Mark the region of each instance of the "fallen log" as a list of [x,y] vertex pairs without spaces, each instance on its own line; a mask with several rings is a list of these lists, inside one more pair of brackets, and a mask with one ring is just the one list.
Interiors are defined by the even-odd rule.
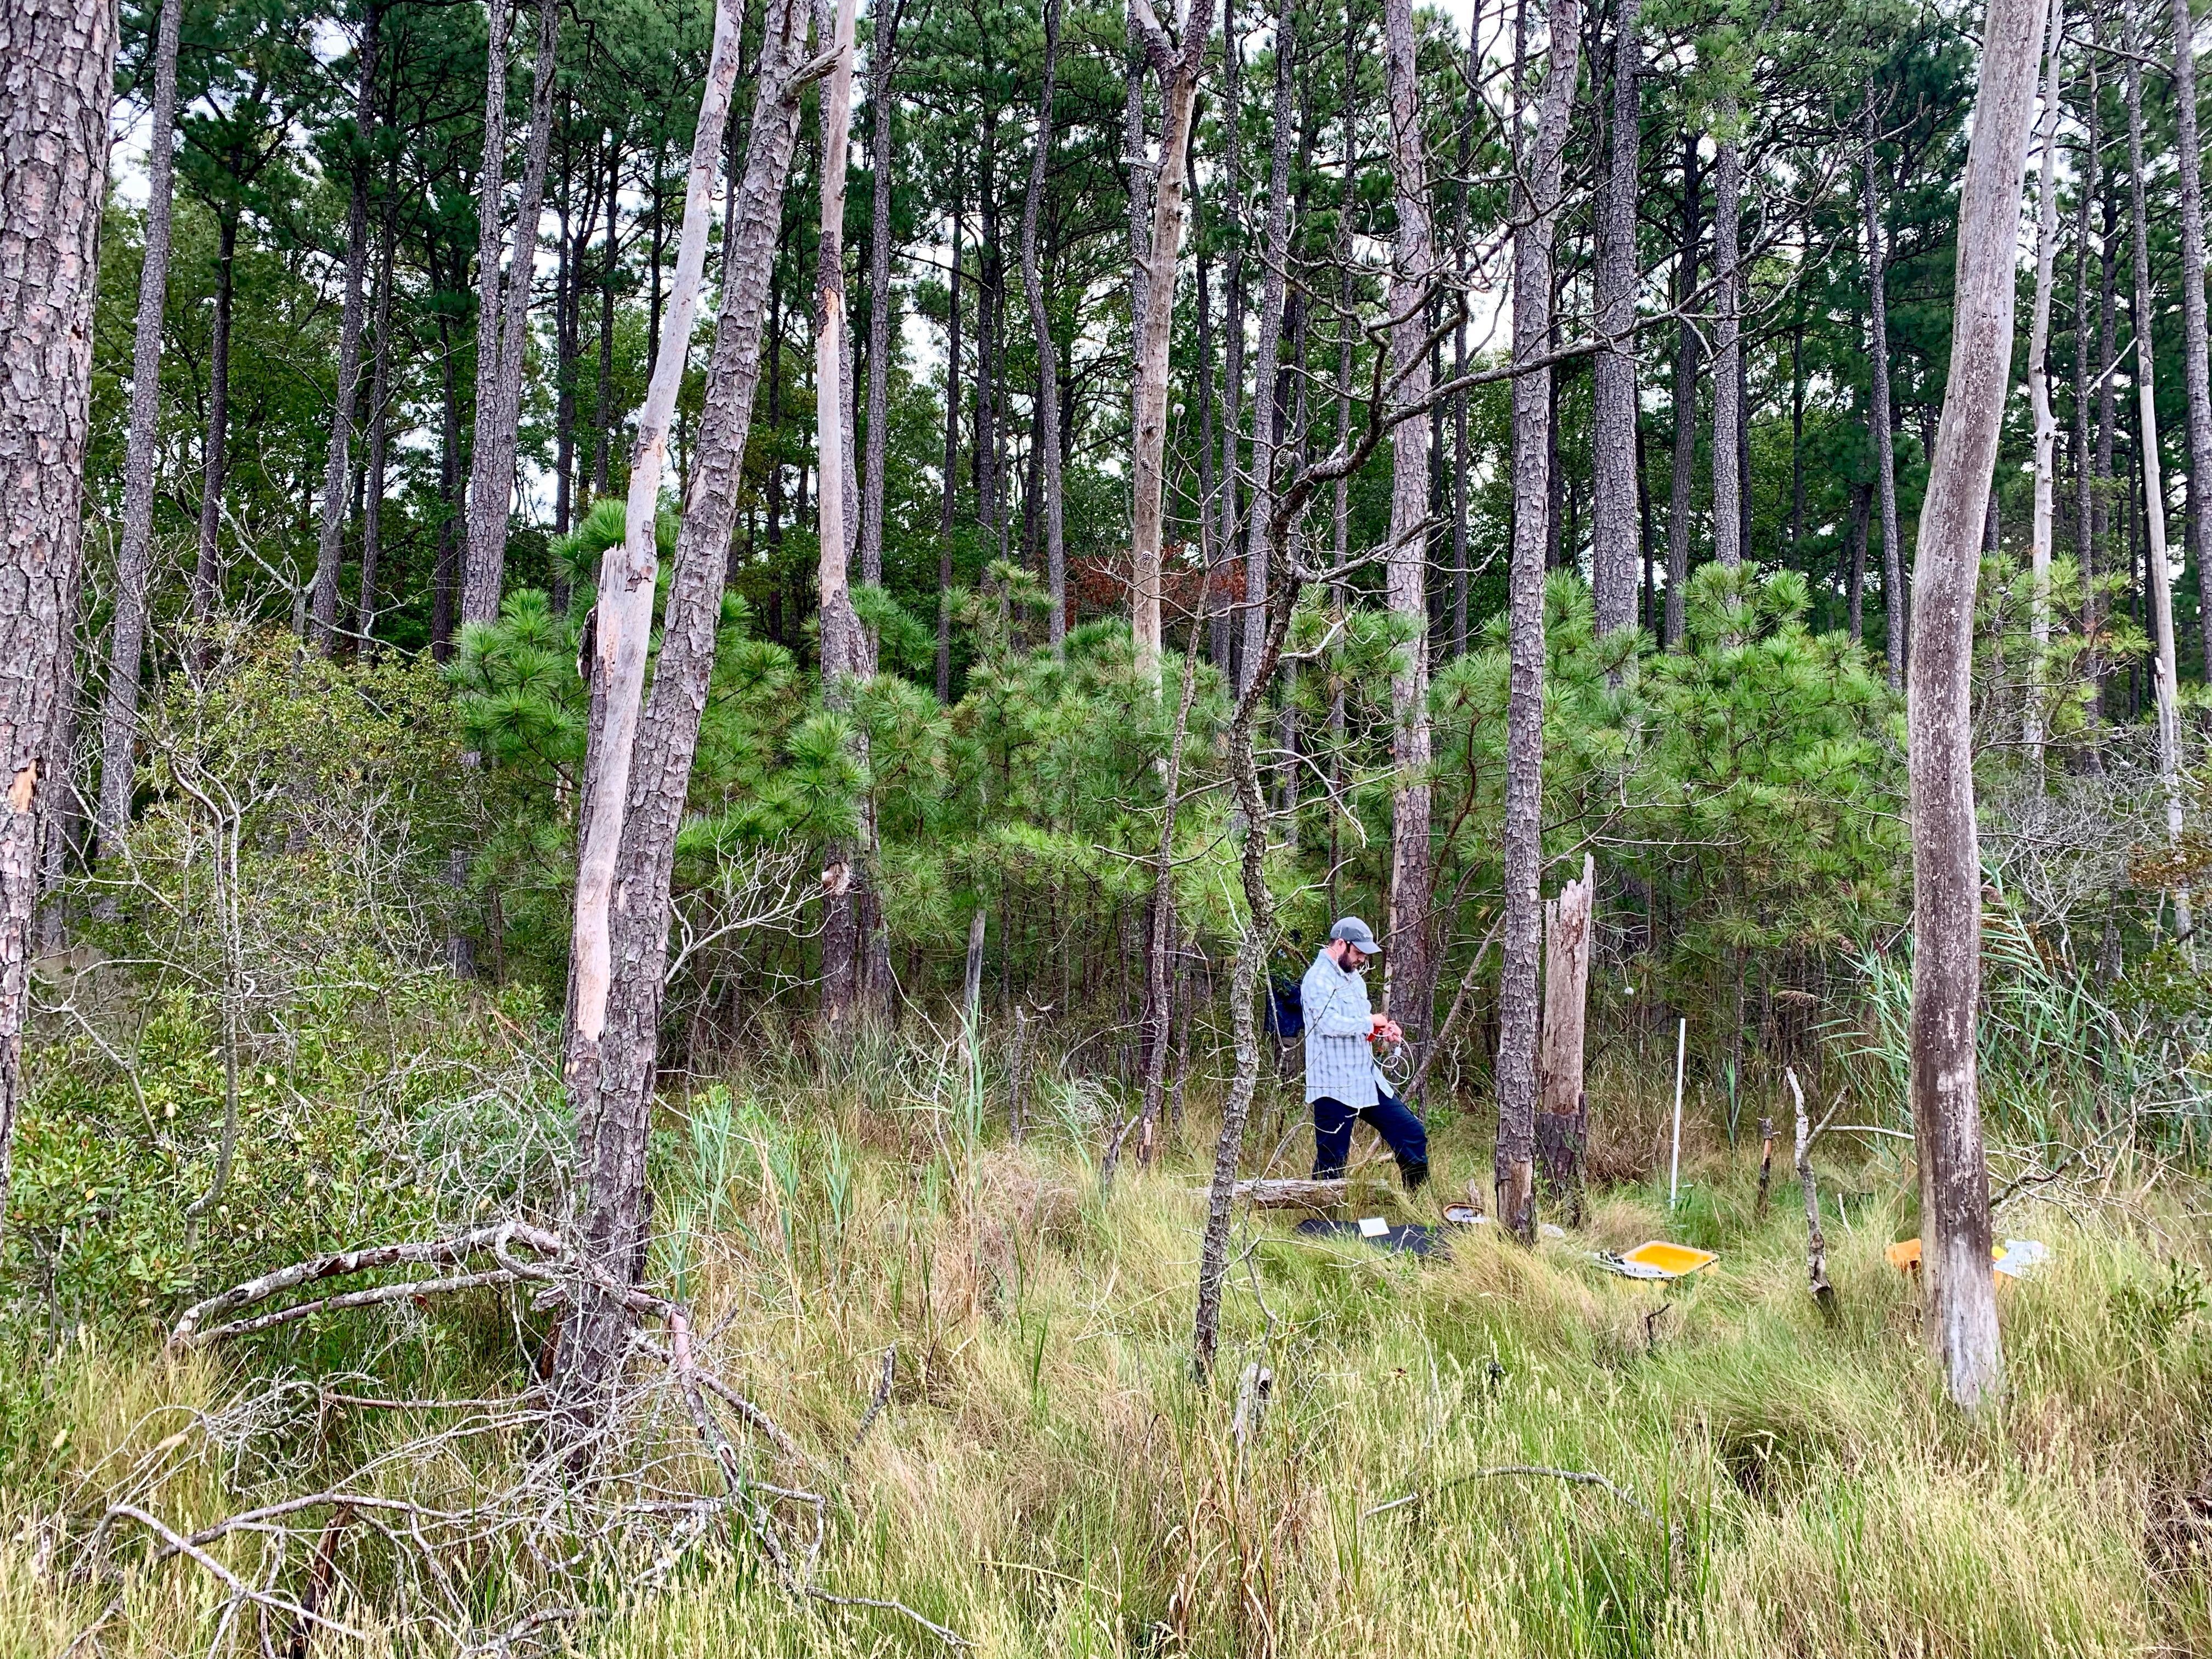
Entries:
[[1348,1182],[1342,1177],[1325,1180],[1288,1178],[1259,1179],[1237,1182],[1234,1189],[1234,1199],[1263,1209],[1326,1210],[1345,1203]]

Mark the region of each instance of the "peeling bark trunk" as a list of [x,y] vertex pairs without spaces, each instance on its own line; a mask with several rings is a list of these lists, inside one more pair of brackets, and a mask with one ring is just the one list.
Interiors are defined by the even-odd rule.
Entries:
[[375,85],[380,52],[381,5],[373,3],[367,8],[358,52],[353,141],[356,149],[348,219],[336,395],[325,464],[317,557],[310,603],[313,641],[327,655],[335,646],[340,574],[352,479],[350,447],[359,402],[359,374],[368,256],[368,154],[376,126]]
[[1548,532],[1548,413],[1552,374],[1550,368],[1525,368],[1547,355],[1552,326],[1553,242],[1560,206],[1562,161],[1577,76],[1580,21],[1579,0],[1554,0],[1550,16],[1549,66],[1533,140],[1526,146],[1514,204],[1514,354],[1512,481],[1515,508],[1510,581],[1509,692],[1504,848],[1504,945],[1497,1079],[1498,1119],[1493,1169],[1498,1221],[1524,1240],[1534,1236],[1533,1158],[1540,922],[1545,554]]
[[[664,988],[672,859],[714,661],[726,550],[735,517],[744,447],[758,375],[763,317],[796,130],[805,13],[797,0],[769,0],[726,287],[708,368],[692,483],[679,531],[652,696],[628,765],[604,767],[622,804],[611,945],[623,972],[607,987],[602,1030],[568,1079],[579,1120],[580,1163],[588,1180],[581,1245],[619,1283],[643,1268],[645,1155]],[[704,258],[706,207],[737,67],[741,20],[727,0],[717,9],[715,44],[695,143],[665,360],[656,362],[632,477],[632,537],[638,527],[639,474],[658,464],[689,332]],[[613,1300],[586,1290],[563,1335],[557,1384],[571,1407],[587,1421],[623,1353],[626,1315]],[[635,561],[628,544],[611,553],[610,579]],[[652,520],[645,518],[646,559],[651,560]]]
[[1037,235],[1052,143],[1061,0],[1046,0],[1044,13],[1044,58],[1037,109],[1037,133],[1022,217],[1020,250],[1024,288],[1038,362],[1037,412],[1035,439],[1042,510],[1047,591],[1049,599],[1048,638],[1054,656],[1063,655],[1066,620],[1064,508],[1058,406],[1057,349],[1045,299],[1037,250]]
[[501,595],[522,389],[521,383],[538,228],[550,144],[559,0],[539,0],[538,42],[531,113],[518,210],[504,283],[501,273],[501,208],[504,182],[507,0],[491,0],[492,47],[487,82],[486,134],[479,187],[479,314],[477,404],[468,493],[469,536],[464,568],[462,622],[489,623],[496,618]]
[[117,557],[114,610],[102,707],[100,787],[95,817],[96,849],[102,857],[115,848],[128,822],[135,777],[134,751],[151,568],[151,531],[159,441],[160,373],[167,274],[171,254],[177,64],[182,0],[162,0],[155,45],[155,88],[150,118],[147,203],[131,373],[131,404],[126,452],[124,518]]
[[81,551],[83,465],[88,429],[98,238],[107,167],[118,15],[104,0],[56,0],[0,12],[0,60],[7,64],[8,94],[0,106],[0,473],[9,480],[0,508],[0,764],[9,781],[0,799],[0,1224],[4,1224],[13,1130],[23,1096],[22,1054],[38,898],[40,815],[58,758],[51,752]]
[[1585,854],[1580,880],[1569,880],[1557,898],[1543,904],[1546,948],[1543,1013],[1539,1061],[1539,1112],[1535,1139],[1540,1152],[1548,1151],[1547,1177],[1553,1199],[1565,1205],[1571,1226],[1580,1223],[1582,1209],[1581,1151],[1586,1127],[1584,1056],[1588,984],[1594,940],[1594,860]]
[[1869,85],[1862,110],[1863,221],[1867,248],[1869,294],[1871,434],[1875,448],[1883,564],[1883,599],[1886,620],[1886,673],[1892,690],[1902,689],[1905,674],[1908,618],[1899,545],[1887,329],[1885,254],[1877,189],[1874,94]]
[[[1384,1007],[1403,1026],[1416,1065],[1430,1038],[1435,975],[1429,949],[1432,897],[1431,755],[1426,574],[1430,430],[1425,420],[1407,419],[1393,430],[1390,539],[1386,564],[1387,602],[1409,634],[1392,678],[1393,759],[1397,774],[1393,802],[1391,878],[1386,908]],[[1425,301],[1433,288],[1435,257],[1427,204],[1428,169],[1422,130],[1412,0],[1384,0],[1385,64],[1397,228],[1387,299],[1394,402],[1417,406],[1428,398],[1432,383]]]
[[2002,1357],[1990,1264],[1991,1224],[1977,1090],[1975,1037],[1980,981],[1981,889],[1973,791],[1971,680],[1978,547],[2011,365],[2015,301],[2014,252],[2045,9],[2041,0],[1993,0],[1988,10],[1972,133],[1960,198],[1953,347],[1937,441],[1921,521],[1908,714],[1914,873],[1914,976],[1911,1018],[1912,1097],[1918,1152],[1929,1340],[1944,1365],[1949,1398],[1969,1411],[1993,1400],[2002,1386]]
[[1176,259],[1183,227],[1183,173],[1204,49],[1211,29],[1213,0],[1195,0],[1184,21],[1182,42],[1172,44],[1153,15],[1150,0],[1131,0],[1131,11],[1162,88],[1162,131],[1152,197],[1152,232],[1145,261],[1146,271],[1136,356],[1136,381],[1133,401],[1132,626],[1139,673],[1157,682],[1161,644],[1161,568],[1169,362]]
[[1601,637],[1637,625],[1638,489],[1636,447],[1638,392],[1633,339],[1639,266],[1637,245],[1639,141],[1640,0],[1619,0],[1613,54],[1609,139],[1600,213],[1595,301],[1603,346],[1593,360],[1593,417],[1592,583],[1595,626]]
[[[2142,475],[2145,538],[2144,559],[2154,651],[2152,671],[2156,738],[2169,845],[2179,853],[2184,829],[2177,657],[2165,495],[2154,383],[2154,312],[2151,302],[2142,99],[2142,51],[2136,0],[2123,0],[2127,52],[2125,88],[2129,129],[2133,282],[2132,321],[2136,339],[2134,369],[2138,409],[2138,461]],[[2191,896],[2185,884],[2172,889],[2176,938],[2185,942],[2192,932]]]

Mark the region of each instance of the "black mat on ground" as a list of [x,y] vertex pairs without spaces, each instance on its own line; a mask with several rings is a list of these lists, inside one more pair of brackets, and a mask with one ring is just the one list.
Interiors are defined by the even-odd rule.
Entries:
[[1333,1220],[1316,1218],[1299,1222],[1294,1230],[1300,1235],[1313,1237],[1343,1237],[1370,1244],[1376,1248],[1400,1251],[1422,1256],[1449,1255],[1449,1243],[1434,1227],[1417,1224],[1393,1226],[1370,1238],[1361,1234],[1357,1222]]

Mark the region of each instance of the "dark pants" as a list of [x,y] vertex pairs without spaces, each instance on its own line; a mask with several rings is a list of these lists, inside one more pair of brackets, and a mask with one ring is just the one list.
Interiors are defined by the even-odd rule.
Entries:
[[1375,1128],[1391,1149],[1411,1186],[1425,1177],[1428,1158],[1425,1130],[1420,1120],[1401,1101],[1380,1089],[1375,1106],[1356,1109],[1329,1097],[1312,1103],[1316,1139],[1315,1179],[1334,1179],[1345,1175],[1354,1121],[1364,1120]]

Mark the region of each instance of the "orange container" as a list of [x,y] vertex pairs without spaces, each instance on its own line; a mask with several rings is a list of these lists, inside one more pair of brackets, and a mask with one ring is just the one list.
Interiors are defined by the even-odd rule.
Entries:
[[1670,1277],[1680,1277],[1701,1269],[1717,1260],[1716,1253],[1668,1243],[1653,1240],[1623,1254],[1622,1261],[1656,1269]]

